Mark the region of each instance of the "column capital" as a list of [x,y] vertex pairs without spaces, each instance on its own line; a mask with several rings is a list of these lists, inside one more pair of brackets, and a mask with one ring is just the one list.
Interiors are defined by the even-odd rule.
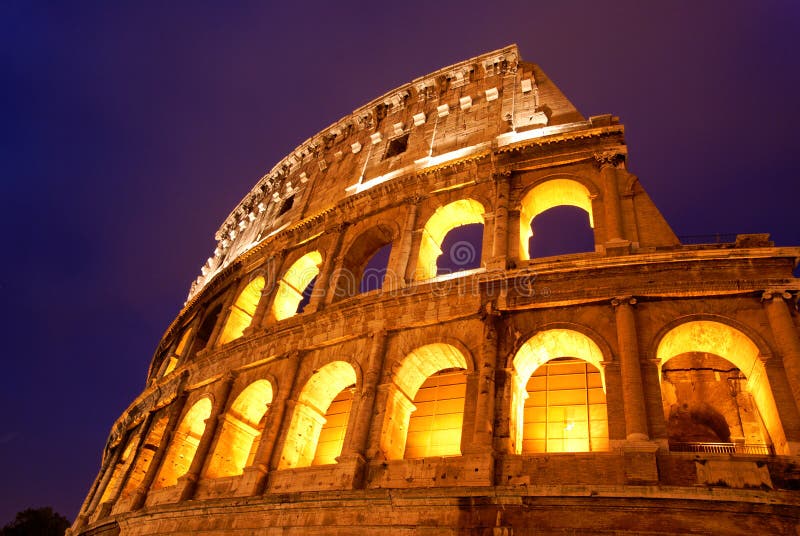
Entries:
[[791,292],[784,290],[785,291],[777,290],[766,290],[762,293],[761,300],[762,302],[771,300],[774,298],[781,298],[785,300],[791,300],[792,296]]
[[502,170],[496,171],[492,173],[492,178],[495,180],[502,180],[507,179],[511,176],[512,172],[512,170],[508,169],[510,170]]
[[635,305],[639,302],[635,297],[631,296],[621,296],[611,299],[611,306],[616,307],[622,305]]
[[616,167],[625,161],[627,152],[623,149],[617,149],[595,153],[592,156],[596,164],[601,168],[608,166]]

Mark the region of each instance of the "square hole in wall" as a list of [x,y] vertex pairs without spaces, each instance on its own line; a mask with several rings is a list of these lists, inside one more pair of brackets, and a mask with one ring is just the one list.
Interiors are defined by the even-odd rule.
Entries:
[[388,144],[384,159],[390,158],[396,156],[405,152],[407,148],[409,134],[407,133],[390,140]]

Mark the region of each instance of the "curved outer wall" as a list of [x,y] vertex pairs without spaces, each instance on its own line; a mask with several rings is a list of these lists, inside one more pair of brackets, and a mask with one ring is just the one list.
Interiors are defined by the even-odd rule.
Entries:
[[[638,533],[793,533],[798,520],[800,425],[800,326],[797,309],[798,281],[791,276],[800,248],[775,248],[765,235],[740,235],[731,243],[682,246],[627,165],[623,126],[611,115],[584,118],[538,67],[521,61],[514,45],[434,72],[378,98],[308,140],[265,175],[219,228],[216,249],[191,286],[188,302],[163,337],[150,366],[146,388],[113,426],[99,473],[72,528],[72,534],[238,533],[243,534],[446,534]],[[595,251],[528,260],[529,221],[548,208],[569,204],[588,212]],[[436,261],[448,232],[474,222],[484,225],[479,268],[437,276]],[[391,247],[381,289],[358,294],[355,289],[369,258],[382,247]],[[556,392],[561,366],[581,366],[582,386]],[[557,397],[584,395],[585,409],[570,417]],[[313,281],[310,302],[297,314],[300,293]],[[708,438],[723,422],[719,442]]]

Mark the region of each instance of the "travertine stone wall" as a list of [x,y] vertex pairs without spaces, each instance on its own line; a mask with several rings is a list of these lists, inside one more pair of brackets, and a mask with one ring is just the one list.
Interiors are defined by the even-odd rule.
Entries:
[[[147,387],[112,427],[100,470],[72,530],[74,534],[258,533],[509,534],[628,532],[749,534],[755,532],[790,533],[800,517],[800,469],[800,331],[797,307],[799,283],[792,275],[800,248],[775,248],[764,235],[741,236],[733,243],[682,246],[627,165],[623,126],[611,115],[584,118],[536,65],[521,61],[514,45],[437,71],[381,96],[308,140],[266,174],[219,228],[217,248],[190,289],[189,300],[166,332],[149,367]],[[590,452],[525,452],[521,416],[530,370],[560,357],[583,359],[599,369],[606,400],[608,449]],[[417,389],[440,370],[463,376],[463,410],[457,455],[414,458],[405,449]],[[530,260],[526,244],[530,216],[563,204],[588,211],[595,250]],[[466,222],[484,225],[478,268],[446,275],[431,274],[445,234]],[[340,450],[333,463],[315,464],[315,452],[330,404],[343,389],[353,390]],[[369,258],[384,245],[392,247],[382,288],[358,294],[358,282]],[[713,424],[718,413],[731,430],[729,441],[685,441],[691,431]],[[198,403],[211,406],[189,449],[174,447],[188,436],[182,426]],[[317,278],[305,309],[295,313],[304,284]],[[562,429],[545,433],[569,434],[575,423],[564,413]],[[559,407],[554,390],[546,408]]]

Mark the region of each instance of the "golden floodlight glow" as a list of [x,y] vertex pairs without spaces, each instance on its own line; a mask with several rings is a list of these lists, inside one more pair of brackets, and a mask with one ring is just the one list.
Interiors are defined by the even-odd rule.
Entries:
[[[533,373],[543,365],[554,359],[567,357],[581,360],[591,364],[599,376],[599,386],[603,392],[603,401],[597,400],[596,404],[602,404],[605,412],[605,381],[602,364],[604,360],[602,352],[595,342],[583,333],[568,329],[557,328],[541,331],[526,341],[517,352],[513,360],[515,374],[513,378],[511,408],[511,427],[515,452],[519,454],[523,451],[525,420],[525,407],[528,396],[527,386]],[[563,441],[568,437],[562,436],[562,448],[581,449],[588,444],[589,433],[580,436],[588,441],[584,444],[576,438],[584,431],[580,429],[574,433],[574,441]],[[560,419],[569,419],[576,420],[573,415],[566,416],[566,406],[574,405],[566,401],[563,408],[550,410],[549,405],[545,404],[546,411],[554,414],[561,411],[564,415],[543,418],[542,422],[550,422]],[[549,441],[547,445],[535,446],[529,444],[531,449],[545,448],[549,451],[557,448],[557,441]],[[595,417],[602,422],[600,409],[596,409]],[[607,443],[600,442],[597,448],[603,448]],[[543,439],[557,439],[545,435]],[[598,430],[598,437],[602,437],[602,431]],[[580,418],[589,417],[581,413]],[[588,384],[580,389],[588,389]]]
[[560,358],[546,363],[536,369],[528,381],[526,387],[527,397],[525,401],[522,438],[522,453],[567,452],[582,452],[608,450],[609,446],[607,407],[600,372],[594,365],[579,359]]
[[278,283],[279,287],[275,297],[272,309],[275,320],[282,320],[295,315],[303,296],[303,292],[309,284],[319,273],[319,267],[322,262],[322,255],[317,251],[312,251],[297,260],[287,271]]
[[522,198],[520,217],[520,245],[519,249],[521,260],[530,260],[529,241],[533,234],[531,224],[534,218],[545,211],[558,206],[572,206],[582,209],[588,213],[590,226],[594,229],[594,221],[589,190],[579,182],[568,179],[552,179],[533,188]]
[[437,273],[437,259],[442,254],[441,245],[446,235],[455,228],[466,225],[479,223],[484,225],[484,214],[485,210],[482,204],[472,199],[462,199],[437,208],[433,215],[428,220],[423,230],[415,276],[415,280],[424,280],[434,278]]
[[260,276],[255,278],[242,290],[231,309],[219,339],[218,345],[222,345],[226,343],[241,337],[245,329],[250,326],[251,321],[261,297],[265,284],[265,279]]
[[[387,408],[381,435],[381,450],[388,460],[410,457],[460,454],[461,427],[460,422],[463,417],[464,373],[458,373],[447,381],[437,378],[426,385],[426,381],[440,371],[454,369],[468,369],[468,363],[463,353],[454,346],[444,343],[435,343],[416,348],[405,357],[393,378],[393,384],[387,399]],[[431,402],[435,404],[422,407],[419,421],[414,423],[414,434],[410,435],[412,414],[418,410],[416,402]],[[417,401],[417,395],[424,388],[426,394]],[[440,418],[433,418],[438,411]]]
[[254,382],[247,386],[235,400],[225,416],[214,451],[210,459],[205,475],[209,478],[216,478],[241,474],[253,457],[258,438],[263,430],[263,419],[273,398],[273,391],[271,383],[262,379]]
[[[315,460],[321,432],[327,420],[326,415],[332,403],[342,391],[356,384],[357,377],[352,365],[343,361],[334,361],[317,370],[307,382],[299,396],[294,410],[279,464],[279,469],[310,466]],[[341,452],[342,442],[337,445],[326,444],[326,452],[320,454],[319,463],[335,463],[335,459]],[[349,405],[346,410],[347,416],[342,417],[343,407],[336,406],[338,420],[346,423],[349,416]]]
[[141,450],[139,456],[135,458],[135,464],[130,473],[119,498],[124,498],[130,496],[140,485],[151,464],[153,456],[157,447],[161,442],[165,431],[168,420],[167,415],[162,415],[154,424],[150,430],[144,442]]
[[657,348],[657,356],[660,369],[670,358],[689,352],[705,352],[721,357],[736,366],[747,378],[747,388],[754,400],[777,453],[782,454],[790,454],[786,438],[764,365],[759,356],[760,352],[754,342],[746,335],[737,329],[720,322],[703,320],[685,322],[677,326],[664,335]]
[[441,456],[457,456],[461,454],[461,435],[463,424],[464,403],[466,388],[466,375],[464,370],[437,372],[427,378],[417,391],[413,401],[414,409],[408,422],[408,433],[403,458],[408,459]]
[[188,471],[206,426],[206,421],[210,416],[212,405],[210,398],[205,397],[195,403],[183,418],[173,437],[153,487],[157,489],[175,485],[178,479]]

